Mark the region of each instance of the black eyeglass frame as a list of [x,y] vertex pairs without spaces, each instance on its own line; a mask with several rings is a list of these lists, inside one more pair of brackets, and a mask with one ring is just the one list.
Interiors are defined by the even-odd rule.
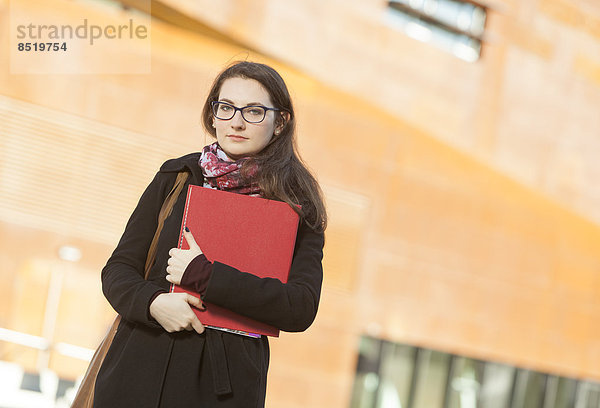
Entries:
[[[211,103],[212,113],[214,117],[220,120],[231,120],[239,110],[242,117],[246,122],[250,123],[255,124],[263,122],[266,117],[266,115],[269,110],[276,111],[282,111],[277,108],[272,108],[261,105],[251,105],[245,106],[241,108],[235,106],[229,103],[220,101],[212,101]],[[264,113],[263,118],[259,121],[249,121],[244,115],[244,109],[252,108],[256,108],[256,107],[264,109]],[[219,118],[215,112],[215,106],[219,106],[217,105],[222,104],[230,107],[234,109],[233,113],[230,118],[227,119]]]

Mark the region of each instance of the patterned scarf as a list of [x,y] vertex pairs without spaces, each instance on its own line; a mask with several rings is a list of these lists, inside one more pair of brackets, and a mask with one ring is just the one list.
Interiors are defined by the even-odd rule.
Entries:
[[202,170],[204,177],[204,187],[210,188],[254,196],[260,196],[261,192],[259,187],[250,181],[255,177],[259,168],[255,165],[249,168],[248,177],[244,178],[241,173],[242,164],[249,159],[247,157],[234,161],[228,158],[217,142],[212,144],[204,147],[199,160],[199,164]]

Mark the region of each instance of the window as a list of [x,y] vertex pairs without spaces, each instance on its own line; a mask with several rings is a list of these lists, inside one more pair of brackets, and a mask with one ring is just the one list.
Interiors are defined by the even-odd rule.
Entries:
[[461,59],[472,63],[479,59],[487,14],[486,8],[471,1],[455,0],[389,0],[388,5],[387,22],[392,26],[398,28],[410,37],[423,42],[429,43],[452,54]]
[[351,408],[600,408],[600,384],[588,381],[568,378],[494,362],[490,362],[419,347],[391,342],[365,336],[361,340],[351,403]]

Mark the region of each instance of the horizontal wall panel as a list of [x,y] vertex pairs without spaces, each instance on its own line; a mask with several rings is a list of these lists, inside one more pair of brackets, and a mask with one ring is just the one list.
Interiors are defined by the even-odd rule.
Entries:
[[164,160],[177,156],[180,149],[175,143],[168,143],[144,134],[129,131],[71,114],[6,97],[0,95],[0,220],[115,245],[128,218],[145,187],[149,183]]

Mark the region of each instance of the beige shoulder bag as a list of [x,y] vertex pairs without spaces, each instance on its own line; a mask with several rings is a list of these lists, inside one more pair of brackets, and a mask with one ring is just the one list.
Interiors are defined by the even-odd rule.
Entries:
[[[118,314],[110,328],[94,354],[92,358],[71,406],[71,408],[93,408],[95,382],[100,368],[114,337],[122,317]],[[150,270],[155,260],[159,236],[163,227],[165,219],[171,214],[174,205],[188,177],[189,173],[183,171],[179,172],[173,187],[165,199],[159,213],[158,225],[149,249],[145,265],[145,274],[144,279],[147,279]]]

